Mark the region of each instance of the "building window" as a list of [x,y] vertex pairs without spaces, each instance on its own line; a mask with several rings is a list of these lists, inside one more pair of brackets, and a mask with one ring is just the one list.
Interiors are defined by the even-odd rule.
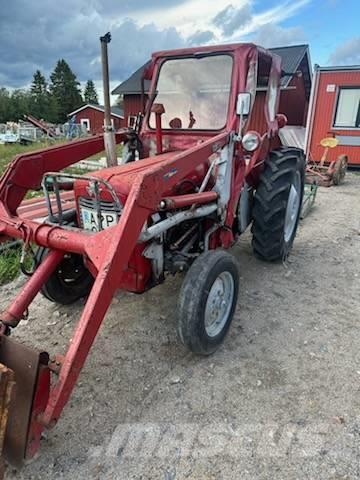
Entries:
[[341,128],[360,128],[360,87],[340,87],[339,90],[337,103],[335,115],[334,127]]
[[85,119],[80,119],[80,122],[81,126],[85,128],[88,133],[90,130],[90,120],[86,118],[87,119],[83,118]]

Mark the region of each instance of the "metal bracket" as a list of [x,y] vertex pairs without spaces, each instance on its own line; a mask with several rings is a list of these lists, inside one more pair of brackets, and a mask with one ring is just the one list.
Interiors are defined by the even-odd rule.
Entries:
[[[100,194],[102,185],[109,191],[116,207],[120,213],[123,208],[123,205],[116,194],[111,184],[105,180],[101,178],[93,176],[70,174],[54,172],[48,172],[43,176],[42,183],[42,187],[44,191],[47,206],[49,213],[49,221],[62,225],[64,221],[64,213],[62,209],[60,192],[62,184],[68,187],[70,182],[73,186],[75,180],[81,180],[88,181],[90,185],[89,187],[95,196],[97,216],[98,220],[99,230],[102,230],[102,218]],[[56,203],[58,212],[56,216],[54,215],[51,203],[50,192],[50,186],[55,195]]]

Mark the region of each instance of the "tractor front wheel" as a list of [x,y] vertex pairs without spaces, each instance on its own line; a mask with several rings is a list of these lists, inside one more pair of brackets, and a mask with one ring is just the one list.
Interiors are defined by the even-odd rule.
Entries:
[[[93,284],[93,278],[89,271],[85,266],[81,255],[70,253],[72,254],[66,254],[56,269],[41,289],[41,293],[49,300],[57,304],[66,305],[73,303],[79,299],[88,295]],[[40,247],[36,254],[36,262],[38,266],[44,259],[48,252],[48,249]]]
[[253,235],[252,244],[254,252],[260,258],[268,261],[283,260],[288,256],[293,244],[299,221],[303,197],[304,185],[305,161],[303,153],[299,148],[281,147],[270,152],[265,164],[254,198],[253,219],[252,231]]
[[191,351],[198,354],[208,355],[214,352],[221,344],[230,326],[236,306],[239,286],[239,279],[237,262],[233,256],[222,250],[213,250],[201,254],[194,262],[187,273],[181,289],[178,305],[178,333],[183,344]]

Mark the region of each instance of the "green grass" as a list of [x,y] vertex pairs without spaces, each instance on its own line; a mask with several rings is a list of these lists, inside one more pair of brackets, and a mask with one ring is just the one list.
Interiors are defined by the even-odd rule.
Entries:
[[[1,252],[0,253],[0,286],[15,279],[19,273],[21,250],[18,246],[14,248],[8,248]],[[18,144],[0,145],[0,176],[2,175],[9,163],[13,160],[16,155],[29,152],[50,146],[55,144],[54,141],[45,141],[47,142],[38,143],[26,146]],[[91,172],[88,170],[76,166],[72,166],[63,170],[66,172],[76,174],[85,174]],[[28,191],[26,198],[31,198],[43,195],[42,189],[41,191]],[[95,161],[106,155],[105,150],[89,157],[89,160]],[[122,145],[117,145],[117,152],[118,156],[121,156],[122,150]],[[64,141],[56,142],[57,143],[64,143]]]
[[17,277],[19,273],[20,263],[21,251],[19,247],[11,248],[5,249],[0,255],[0,285],[5,284],[13,280]]
[[[22,242],[11,242],[4,244],[0,244],[3,249],[0,255],[0,285],[8,283],[12,281],[19,275],[20,271],[20,264],[22,252]],[[24,259],[24,263],[25,269],[29,272],[33,270],[34,264],[33,252],[28,251],[25,255]],[[32,244],[32,251],[35,252],[37,248],[35,244]]]
[[[18,144],[12,144],[4,145],[0,144],[0,176],[3,173],[8,165],[15,156],[19,154],[26,153],[49,146],[60,143],[64,143],[64,141],[60,141],[56,142],[52,141],[50,142],[44,142],[26,146]],[[104,150],[88,158],[88,160],[96,161],[101,158],[106,156],[105,150]],[[71,173],[85,173],[85,170],[80,168],[76,167],[70,167],[64,170]],[[120,157],[122,153],[122,145],[117,145],[117,155]]]
[[11,144],[0,144],[0,176],[4,172],[7,166],[16,155],[33,151],[41,148],[45,148],[54,144],[54,141],[47,141],[49,140],[43,142],[29,145]]

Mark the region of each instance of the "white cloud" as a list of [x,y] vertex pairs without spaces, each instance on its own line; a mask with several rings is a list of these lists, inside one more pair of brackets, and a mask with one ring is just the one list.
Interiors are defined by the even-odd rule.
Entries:
[[305,37],[305,33],[302,28],[298,27],[285,28],[278,25],[273,24],[269,23],[261,27],[252,39],[253,42],[257,44],[266,48],[269,47],[273,47],[284,46],[304,42]]
[[[259,13],[254,13],[251,20],[232,35],[229,40],[234,41],[238,40],[249,34],[256,32],[263,27],[270,24],[277,25],[283,21],[295,15],[300,9],[309,4],[311,0],[301,0],[295,1],[287,0],[282,3],[274,7]],[[284,26],[283,30],[285,30]]]
[[231,36],[235,31],[251,22],[253,15],[252,10],[249,3],[239,8],[235,8],[231,3],[227,7],[219,12],[212,21],[213,24],[217,26],[225,37]]
[[338,65],[360,64],[360,36],[357,36],[350,39],[339,45],[330,56],[329,63],[335,65],[340,64]]
[[[170,25],[176,26],[177,30],[185,37],[193,35],[196,31],[213,29],[212,22],[213,18],[227,5],[215,0],[186,0],[171,8],[160,8],[156,10],[150,8],[141,12],[137,16],[137,20],[140,24],[151,21],[161,28],[166,28]],[[236,7],[237,9],[251,3],[249,0],[236,0]]]
[[[18,0],[10,3],[0,16],[0,41],[2,52],[0,60],[0,84],[18,87],[28,84],[34,71],[39,68],[47,77],[58,59],[65,58],[81,82],[89,78],[96,80],[101,79],[101,67],[99,61],[99,36],[111,29],[113,40],[109,47],[111,78],[119,82],[123,80],[148,59],[153,51],[199,44],[212,44],[248,40],[250,34],[263,44],[292,43],[304,35],[300,28],[286,28],[278,24],[294,15],[311,0],[282,0],[281,4],[271,8],[262,7],[254,0],[231,0],[222,3],[216,0],[138,0],[77,0],[74,4],[73,0],[40,0],[30,2],[26,0]],[[31,39],[36,38],[36,42],[24,42],[24,38]]]

